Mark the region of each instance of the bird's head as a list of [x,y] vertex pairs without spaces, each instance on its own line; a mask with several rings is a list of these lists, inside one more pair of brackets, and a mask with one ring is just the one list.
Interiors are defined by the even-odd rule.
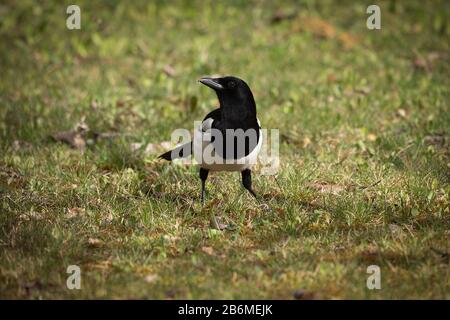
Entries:
[[256,116],[256,104],[252,93],[249,87],[245,81],[239,78],[232,76],[226,76],[217,78],[205,77],[201,78],[199,82],[213,89],[217,93],[221,108],[225,109],[230,116],[237,116],[244,117],[248,114]]

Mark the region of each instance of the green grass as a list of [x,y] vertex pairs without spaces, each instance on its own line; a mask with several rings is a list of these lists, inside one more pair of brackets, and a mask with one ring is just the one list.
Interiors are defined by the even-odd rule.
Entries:
[[[450,298],[449,127],[449,72],[450,44],[449,6],[447,1],[380,1],[383,29],[370,32],[366,27],[365,1],[296,1],[277,4],[271,1],[176,2],[169,5],[161,2],[77,1],[82,10],[82,30],[70,31],[65,28],[65,6],[54,0],[39,4],[31,1],[2,1],[0,13],[0,298],[141,298],[292,299],[294,290],[306,290],[306,297],[367,299],[396,298]],[[236,173],[213,174],[208,181],[208,202],[203,210],[199,203],[200,183],[196,168],[172,165],[130,150],[130,144],[168,141],[174,128],[189,128],[218,103],[212,91],[198,84],[197,79],[209,74],[232,74],[244,78],[252,87],[263,127],[281,129],[281,166],[277,178],[254,173],[254,188],[274,210],[267,212],[244,191]],[[49,138],[53,133],[72,128],[84,116],[92,131],[117,133],[115,138],[102,139],[81,153]],[[381,266],[382,290],[366,289],[367,267],[374,264]],[[82,290],[66,289],[67,265],[81,266]],[[209,227],[212,213],[234,226],[233,230],[219,231]],[[271,17],[279,10],[300,12],[295,19],[272,24]],[[162,70],[169,64],[177,73],[171,77]],[[323,28],[331,28],[335,35],[320,37]],[[334,185],[340,192],[321,190]],[[310,21],[327,21],[324,27]]]

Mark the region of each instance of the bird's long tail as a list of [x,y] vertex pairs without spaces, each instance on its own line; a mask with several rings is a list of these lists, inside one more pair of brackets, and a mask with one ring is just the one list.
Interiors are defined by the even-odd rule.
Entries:
[[186,157],[192,154],[192,142],[188,142],[188,143],[182,145],[159,156],[158,158],[161,158],[170,161],[177,159]]

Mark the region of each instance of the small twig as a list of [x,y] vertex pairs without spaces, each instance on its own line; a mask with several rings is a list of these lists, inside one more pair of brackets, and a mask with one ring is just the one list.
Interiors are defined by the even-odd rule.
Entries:
[[380,182],[381,184],[382,179],[381,179],[377,181],[376,182],[366,186],[359,186],[360,189],[363,190],[373,187],[379,184]]
[[396,153],[396,157],[400,156],[402,154],[407,150],[415,144],[413,142],[409,142],[407,145]]
[[274,175],[274,178],[281,192],[282,190],[283,192],[281,185],[278,180],[276,175]]

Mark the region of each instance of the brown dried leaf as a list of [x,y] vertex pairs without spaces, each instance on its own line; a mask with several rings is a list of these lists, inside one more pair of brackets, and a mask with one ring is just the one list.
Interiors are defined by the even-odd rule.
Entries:
[[332,184],[319,182],[316,182],[312,183],[308,183],[307,186],[311,188],[316,190],[321,193],[327,193],[338,194],[343,191],[344,191],[348,188],[347,187],[342,185],[336,184]]
[[328,74],[327,77],[327,81],[330,83],[336,82],[337,79],[335,75],[331,73],[332,74]]
[[424,143],[428,145],[433,145],[445,147],[449,147],[450,149],[450,139],[449,139],[443,134],[438,134],[434,135],[429,135],[424,138]]
[[158,278],[158,275],[156,274],[149,274],[147,275],[146,275],[144,279],[146,283],[151,283],[155,282]]
[[76,207],[72,208],[69,208],[66,215],[68,218],[72,218],[80,216],[84,216],[85,214],[85,209],[83,208]]
[[233,230],[234,228],[230,224],[224,223],[222,222],[222,218],[218,217],[212,216],[210,220],[210,227],[214,229],[221,230]]
[[34,211],[32,211],[28,213],[24,213],[19,216],[19,219],[23,221],[39,220],[43,220],[45,218],[44,214]]
[[320,38],[327,39],[335,38],[336,34],[336,30],[334,26],[322,19],[318,17],[304,17],[297,20],[297,23],[294,24],[292,30],[294,32],[310,32],[316,37]]
[[405,110],[401,108],[399,109],[398,109],[396,113],[397,115],[398,116],[402,118],[406,118],[407,114]]
[[19,172],[15,169],[7,166],[0,166],[0,182],[5,181],[8,186],[14,186],[19,187],[23,185],[24,181],[24,176]]
[[32,292],[35,291],[39,291],[43,289],[44,287],[44,286],[41,281],[37,280],[33,281],[20,284],[20,286],[24,291],[25,289],[25,293],[27,296],[31,296]]
[[12,149],[15,151],[18,151],[30,149],[32,148],[32,145],[30,143],[22,141],[16,140],[14,140],[12,145]]
[[63,142],[71,146],[72,148],[82,150],[84,149],[86,145],[86,141],[85,140],[78,132],[72,131],[65,131],[63,132],[59,132],[53,135],[53,138],[57,141]]
[[202,251],[207,254],[211,256],[214,255],[214,251],[212,247],[207,247],[205,246],[201,248]]
[[168,64],[163,67],[163,70],[166,75],[170,77],[175,77],[176,75],[176,70],[170,65]]
[[430,66],[425,58],[424,58],[419,57],[415,58],[413,62],[413,66],[417,69],[421,69],[427,71],[427,72],[431,70],[431,66]]
[[345,49],[350,49],[354,47],[359,43],[358,39],[349,33],[345,32],[342,32],[338,37],[339,42],[343,45]]
[[94,238],[89,238],[88,240],[88,244],[90,247],[97,248],[102,246],[103,244],[103,243],[100,239]]
[[282,22],[284,20],[290,20],[294,19],[297,15],[297,12],[287,12],[279,10],[272,16],[271,21],[271,23],[274,24]]
[[417,69],[421,69],[426,71],[427,72],[431,72],[433,68],[436,61],[437,60],[442,59],[446,59],[446,54],[441,52],[429,52],[427,55],[423,56],[415,52],[416,57],[414,58],[413,62],[413,66]]
[[126,102],[122,100],[117,100],[116,103],[116,107],[118,108],[122,108],[126,106]]
[[72,148],[80,150],[84,150],[86,146],[86,136],[89,131],[89,127],[85,122],[84,116],[81,121],[77,123],[73,130],[58,132],[52,135],[53,139],[67,144],[71,146]]
[[367,87],[362,87],[358,88],[353,88],[355,89],[349,88],[345,88],[343,93],[344,93],[345,96],[350,97],[354,96],[356,94],[366,95],[370,93],[371,92],[371,88]]
[[112,264],[111,260],[105,260],[94,263],[91,263],[86,266],[89,268],[103,270],[109,270],[107,269],[111,268]]
[[371,88],[367,87],[361,87],[359,88],[355,88],[354,92],[357,93],[365,95],[369,94],[371,92]]
[[293,298],[297,300],[314,300],[319,298],[317,293],[301,289],[297,290],[293,293]]
[[304,137],[303,140],[303,147],[306,148],[311,144],[311,141],[309,137]]
[[376,141],[377,137],[376,135],[371,133],[372,134],[368,134],[367,136],[367,140],[372,142]]

